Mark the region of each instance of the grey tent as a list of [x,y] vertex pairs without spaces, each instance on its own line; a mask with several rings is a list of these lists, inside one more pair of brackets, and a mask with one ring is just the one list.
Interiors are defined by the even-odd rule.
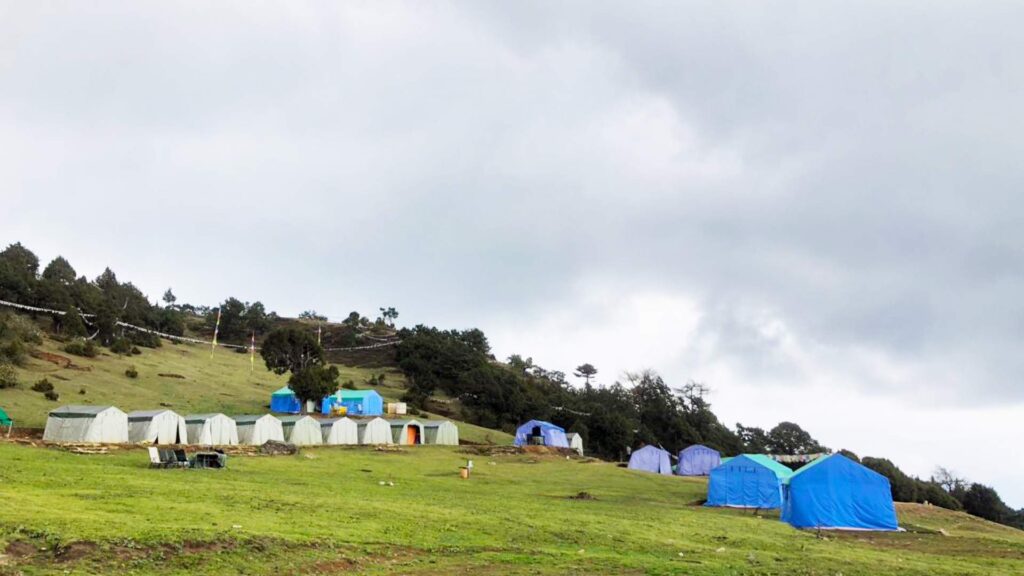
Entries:
[[261,445],[271,440],[285,442],[281,421],[269,414],[263,415],[248,415],[233,417],[237,428],[239,444]]
[[327,419],[320,421],[323,443],[330,445],[353,445],[359,443],[359,428],[355,421],[346,417],[341,418]]
[[426,421],[422,423],[423,435],[423,444],[450,445],[459,445],[459,434],[457,426],[450,421],[444,420],[438,420],[436,421]]
[[404,445],[415,445],[423,443],[423,432],[422,425],[417,421],[412,418],[407,420],[389,420],[388,422],[391,428],[392,439],[395,444]]
[[209,414],[198,414],[185,416],[186,426],[189,444],[206,446],[223,445],[237,445],[239,441],[235,421],[222,413],[211,413]]
[[570,448],[576,450],[581,457],[584,453],[583,442],[582,438],[579,434],[575,433],[567,433],[566,436]]
[[128,423],[129,441],[133,443],[174,444],[187,444],[187,432],[185,419],[171,410],[154,410],[152,411],[135,411],[128,414]]
[[54,410],[49,413],[43,438],[45,441],[58,442],[123,443],[128,443],[128,416],[118,408],[110,406],[97,406],[67,405]]
[[287,442],[297,445],[318,445],[323,443],[321,428],[319,421],[307,415],[278,416],[281,423],[283,433]]
[[358,429],[359,444],[393,444],[391,428],[387,421],[380,417],[376,417],[368,420],[361,420],[357,421]]

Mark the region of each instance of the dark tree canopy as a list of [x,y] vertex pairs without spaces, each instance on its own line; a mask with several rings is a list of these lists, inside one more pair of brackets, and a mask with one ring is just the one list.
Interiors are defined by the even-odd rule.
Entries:
[[76,273],[74,269],[67,260],[60,256],[58,256],[47,265],[42,274],[43,279],[54,281],[65,285],[69,285],[76,281]]
[[323,398],[337,390],[337,381],[340,374],[335,366],[314,365],[308,366],[293,374],[289,380],[289,386],[300,402],[304,410],[307,401],[319,402]]
[[272,330],[262,344],[260,353],[268,369],[277,374],[283,374],[289,372],[296,374],[309,367],[324,364],[323,348],[316,342],[316,337],[307,330],[294,327],[288,327]]
[[774,454],[787,454],[800,455],[826,452],[829,450],[822,446],[797,424],[790,422],[782,422],[770,430],[767,435],[768,442],[767,449]]
[[578,378],[584,378],[586,384],[590,384],[592,378],[595,377],[598,371],[591,363],[585,363],[575,368],[574,375]]

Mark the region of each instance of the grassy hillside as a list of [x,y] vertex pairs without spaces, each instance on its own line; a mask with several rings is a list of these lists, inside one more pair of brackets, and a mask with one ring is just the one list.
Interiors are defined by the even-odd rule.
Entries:
[[[268,411],[270,393],[286,384],[287,377],[275,375],[266,370],[258,355],[254,370],[250,371],[250,355],[219,348],[211,357],[209,348],[197,345],[164,343],[162,347],[154,349],[143,348],[140,356],[120,356],[103,349],[97,358],[83,358],[63,352],[59,342],[47,339],[26,367],[18,369],[21,385],[16,389],[0,389],[0,404],[15,420],[18,427],[44,427],[48,410],[64,404],[114,405],[126,411],[166,406],[180,413],[221,412],[229,414],[260,413]],[[338,364],[342,383],[350,379],[360,386],[372,375],[386,374],[384,384],[376,388],[387,400],[398,400],[404,391],[405,382],[401,372],[391,368],[357,368]],[[511,436],[460,422],[461,438],[474,442],[511,443]],[[32,384],[45,376],[53,385],[61,398],[56,402],[47,401],[42,394],[31,390]],[[140,375],[134,379],[126,377],[125,370],[133,365]]]
[[[638,473],[603,463],[534,455],[475,457],[475,474],[468,482],[455,474],[467,456],[450,447],[422,447],[385,453],[364,447],[309,449],[290,457],[234,457],[225,471],[150,470],[140,449],[95,457],[0,443],[0,497],[5,504],[0,520],[0,574],[127,573],[147,574],[234,573],[505,574],[626,573],[645,574],[963,575],[1020,574],[1024,566],[1024,534],[959,514],[921,506],[900,506],[900,520],[912,529],[910,533],[828,535],[825,539],[749,512],[707,509],[694,504],[706,494],[704,481]],[[569,499],[583,490],[592,494],[593,500]]]

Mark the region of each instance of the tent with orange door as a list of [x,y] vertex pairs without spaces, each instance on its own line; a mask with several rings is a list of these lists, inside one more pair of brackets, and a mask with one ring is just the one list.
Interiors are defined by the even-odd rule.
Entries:
[[423,425],[414,419],[406,420],[388,420],[391,428],[393,443],[401,445],[418,445],[423,443],[424,434],[423,433]]

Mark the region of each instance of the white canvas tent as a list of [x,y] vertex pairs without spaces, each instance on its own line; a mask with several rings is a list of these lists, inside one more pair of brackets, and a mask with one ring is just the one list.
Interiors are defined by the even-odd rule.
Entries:
[[360,444],[393,444],[391,428],[387,421],[380,417],[376,417],[368,420],[358,421],[358,436]]
[[457,426],[449,421],[445,420],[443,421],[427,421],[422,423],[423,429],[423,444],[449,445],[459,445],[459,435]]
[[128,423],[129,441],[133,443],[174,444],[187,444],[187,432],[185,419],[170,410],[155,410],[153,411],[135,411],[128,414]]
[[417,420],[411,419],[406,420],[389,420],[393,443],[401,445],[415,445],[423,443],[423,432],[422,425]]
[[566,436],[570,448],[576,450],[579,455],[582,456],[584,452],[583,443],[582,439],[580,435],[576,433],[567,433]]
[[210,446],[215,445],[237,445],[239,441],[235,421],[223,414],[217,413],[189,415],[185,417],[188,440],[189,444]]
[[43,437],[44,441],[59,442],[122,443],[128,443],[128,416],[118,408],[110,406],[92,406],[70,405],[61,407],[49,413]]
[[359,428],[355,421],[346,417],[341,418],[320,420],[323,443],[331,445],[353,445],[359,443]]
[[271,440],[285,442],[281,421],[272,415],[265,415],[253,415],[239,416],[234,418],[238,434],[239,444],[261,445]]
[[287,442],[297,445],[319,445],[323,443],[320,422],[308,415],[293,415],[291,416],[282,416],[278,417],[281,423],[283,433]]

